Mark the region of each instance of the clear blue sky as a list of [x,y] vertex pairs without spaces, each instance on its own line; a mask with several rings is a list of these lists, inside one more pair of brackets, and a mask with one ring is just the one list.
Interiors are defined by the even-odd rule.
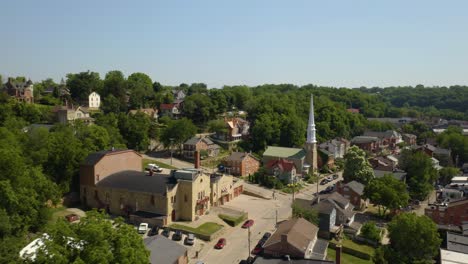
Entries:
[[354,87],[400,85],[439,85],[468,84],[468,1],[406,0],[376,1],[343,0],[265,1],[246,0],[224,1],[220,0],[114,1],[94,0],[67,1],[61,0],[2,1],[0,5],[0,75],[7,76],[25,75],[35,81],[51,77],[58,81],[68,73],[90,70],[99,72],[102,78],[110,70],[122,70],[126,76],[134,72],[145,72],[155,81],[170,85],[197,82],[207,83],[209,87],[238,84],[288,83]]

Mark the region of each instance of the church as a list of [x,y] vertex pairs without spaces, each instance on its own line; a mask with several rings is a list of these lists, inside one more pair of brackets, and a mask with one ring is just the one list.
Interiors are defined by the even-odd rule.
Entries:
[[[298,174],[306,174],[310,170],[316,171],[318,167],[316,131],[314,113],[313,97],[311,95],[309,116],[307,128],[307,139],[303,147],[304,148],[290,148],[284,147],[268,146],[263,155],[263,163],[267,170],[276,171],[279,169],[289,169],[294,170]],[[275,161],[286,160],[294,163],[294,166],[281,166],[282,162],[274,162]],[[280,168],[269,168],[269,166],[280,166]],[[289,183],[294,177],[293,173],[288,181]]]

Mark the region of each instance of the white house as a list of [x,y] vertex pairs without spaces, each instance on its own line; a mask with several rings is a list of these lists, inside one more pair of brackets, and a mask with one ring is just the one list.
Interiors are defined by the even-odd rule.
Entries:
[[89,98],[88,107],[92,109],[98,109],[100,106],[101,101],[100,100],[100,95],[95,92],[92,92],[89,96]]

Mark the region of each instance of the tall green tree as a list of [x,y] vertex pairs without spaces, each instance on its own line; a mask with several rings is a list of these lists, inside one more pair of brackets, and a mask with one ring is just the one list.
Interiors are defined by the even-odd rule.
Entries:
[[62,220],[50,226],[47,231],[49,239],[45,240],[45,245],[38,253],[34,263],[98,263],[148,263],[150,252],[146,249],[140,236],[135,231],[133,226],[126,224],[122,218],[110,219],[108,215],[94,211],[89,211],[87,216],[81,219],[79,223],[74,224],[70,224]]
[[450,183],[452,178],[455,176],[460,175],[460,170],[459,168],[451,167],[444,167],[438,171],[439,175],[438,180],[440,184],[444,186]]
[[79,102],[87,101],[90,93],[94,91],[100,93],[102,89],[103,82],[100,78],[99,73],[87,71],[88,72],[82,72],[74,74],[72,73],[67,74],[66,86],[69,88],[72,99]]
[[134,115],[128,116],[128,115],[121,113],[118,117],[119,122],[118,125],[121,133],[126,142],[128,148],[137,150],[138,151],[143,151],[147,150],[149,143],[149,134],[151,123],[150,118],[145,114],[141,112],[138,112]]
[[171,148],[175,146],[179,148],[180,152],[183,143],[190,138],[194,136],[197,131],[196,127],[191,120],[184,118],[172,121],[167,125],[167,126],[162,132],[160,138],[161,141],[166,148]]
[[151,78],[147,75],[143,73],[134,73],[129,76],[127,82],[130,93],[130,104],[132,108],[146,107],[148,98],[154,94],[153,88],[153,84]]
[[204,94],[196,93],[186,97],[184,103],[184,113],[187,117],[195,122],[195,123],[200,124],[205,123],[210,120],[213,116],[213,106],[210,98]]
[[394,210],[407,206],[409,198],[408,192],[406,188],[406,184],[396,179],[390,175],[385,175],[384,177],[371,180],[368,185],[365,186],[364,193],[365,197],[370,199],[370,201],[378,205],[379,215],[384,216],[389,209]]
[[386,250],[385,254],[385,259],[390,263],[432,263],[432,259],[437,255],[441,244],[441,240],[438,233],[436,224],[432,220],[426,216],[418,216],[413,213],[403,213],[393,218],[393,219],[388,225],[389,236],[390,240],[389,250]]
[[415,199],[424,200],[428,195],[433,188],[433,185],[438,176],[437,171],[433,166],[432,161],[427,155],[419,151],[413,152],[410,150],[403,150],[400,159],[400,167],[407,172],[407,179],[406,181],[408,185],[410,196]]
[[343,175],[345,182],[349,182],[354,180],[366,185],[375,177],[372,167],[367,159],[365,151],[361,149],[356,146],[352,146],[344,156],[345,160],[345,165]]

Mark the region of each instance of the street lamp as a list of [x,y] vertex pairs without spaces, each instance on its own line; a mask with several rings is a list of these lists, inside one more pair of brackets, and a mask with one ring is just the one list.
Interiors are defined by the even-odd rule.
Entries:
[[173,144],[174,138],[171,138],[169,139],[171,143],[170,146],[171,160],[171,166],[173,163]]

